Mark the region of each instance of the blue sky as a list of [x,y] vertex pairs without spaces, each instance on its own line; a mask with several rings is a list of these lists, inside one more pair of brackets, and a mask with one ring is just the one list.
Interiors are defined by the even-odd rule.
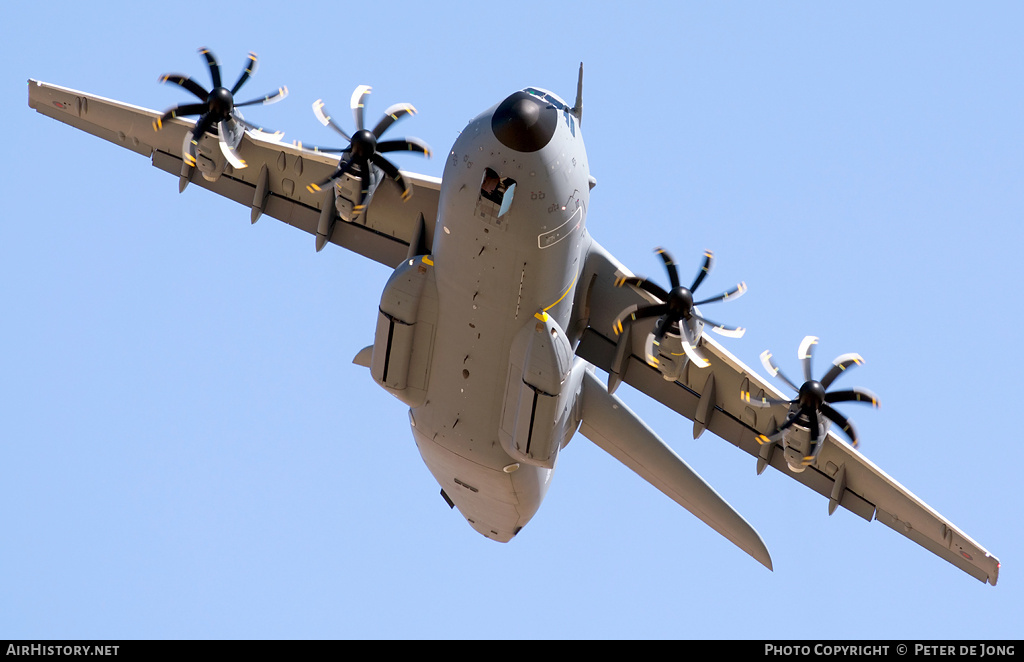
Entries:
[[[330,3],[161,6],[57,2],[7,8],[0,53],[7,133],[0,232],[0,587],[0,638],[563,638],[953,639],[1019,638],[1021,526],[1019,413],[1021,248],[1024,244],[1024,49],[1020,3],[653,3],[638,11],[620,3],[425,4],[401,2],[366,10]],[[866,456],[1002,560],[999,586],[985,586],[886,528],[841,511],[828,518],[826,501],[776,471],[756,477],[753,459],[709,434],[692,441],[689,422],[625,387],[619,394],[759,530],[774,558],[775,572],[767,571],[578,434],[564,450],[547,500],[530,525],[507,546],[485,540],[445,506],[412,441],[404,408],[350,361],[371,339],[386,268],[334,247],[316,255],[313,238],[266,217],[251,228],[248,210],[193,187],[179,196],[176,181],[135,155],[36,114],[25,105],[30,77],[159,110],[182,102],[182,91],[156,82],[160,74],[179,70],[207,82],[199,46],[214,50],[230,79],[253,50],[261,67],[246,89],[254,95],[288,84],[290,99],[246,115],[304,142],[332,142],[309,108],[315,98],[342,109],[356,84],[373,84],[369,117],[400,100],[421,111],[400,127],[444,154],[469,119],[515,90],[533,84],[573,98],[579,61],[586,64],[583,130],[595,178],[588,223],[593,236],[636,272],[663,278],[653,247],[663,245],[695,273],[704,248],[717,253],[708,291],[746,279],[751,291],[712,316],[749,329],[726,347],[751,366],[770,348],[785,371],[797,374],[796,346],[805,334],[820,336],[819,363],[854,350],[868,362],[843,380],[877,392],[883,408],[842,407],[857,423]],[[407,155],[399,167],[440,177],[443,161]]]

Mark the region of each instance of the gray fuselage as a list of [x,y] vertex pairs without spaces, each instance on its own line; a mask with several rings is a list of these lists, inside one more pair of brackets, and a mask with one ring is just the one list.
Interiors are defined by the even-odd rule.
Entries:
[[[578,422],[572,415],[580,365],[558,377],[558,394],[532,388],[556,404],[554,420],[533,421],[532,443],[554,442],[553,454],[546,460],[533,461],[509,449],[523,371],[514,358],[516,339],[533,333],[555,335],[565,348],[578,278],[590,242],[585,228],[590,186],[589,168],[578,121],[555,96],[540,90],[531,90],[528,98],[522,91],[472,120],[449,152],[444,170],[432,258],[438,294],[438,311],[425,403],[410,410],[415,440],[425,463],[451,500],[477,531],[494,540],[508,541],[532,518],[544,497],[553,473],[554,455],[573,433]],[[520,141],[512,132],[525,125],[527,137]],[[525,356],[542,355],[531,347]]]

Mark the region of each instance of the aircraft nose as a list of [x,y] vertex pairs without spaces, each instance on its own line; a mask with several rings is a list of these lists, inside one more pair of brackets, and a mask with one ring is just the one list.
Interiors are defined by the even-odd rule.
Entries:
[[514,150],[522,152],[532,152],[540,150],[550,141],[555,131],[558,119],[557,114],[543,101],[525,92],[519,91],[506,98],[495,110],[491,119],[492,131],[502,144]]

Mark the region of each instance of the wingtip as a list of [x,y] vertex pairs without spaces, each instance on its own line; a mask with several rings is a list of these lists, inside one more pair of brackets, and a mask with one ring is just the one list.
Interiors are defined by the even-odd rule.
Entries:
[[770,571],[774,572],[773,562],[769,551],[759,533],[751,527],[751,530],[753,534],[752,538],[748,540],[748,545],[741,547],[756,560]]
[[745,541],[746,544],[739,546],[742,550],[754,557],[754,560],[769,570],[775,572],[774,564],[772,564],[771,555],[764,540],[755,528],[752,526],[750,530],[751,534]]
[[774,572],[773,560],[768,549],[758,531],[737,513],[738,523],[734,522],[731,530],[716,529],[721,533],[741,550],[747,554],[770,571]]

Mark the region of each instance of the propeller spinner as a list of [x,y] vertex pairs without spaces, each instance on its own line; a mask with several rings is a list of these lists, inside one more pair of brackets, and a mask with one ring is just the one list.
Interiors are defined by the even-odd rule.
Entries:
[[246,167],[245,163],[236,153],[237,139],[233,139],[231,123],[236,123],[255,131],[263,131],[259,127],[244,120],[236,109],[259,104],[266,105],[279,101],[287,96],[288,90],[284,87],[264,96],[240,103],[235,103],[234,96],[256,70],[258,59],[256,54],[250,52],[243,70],[234,85],[229,89],[222,85],[219,63],[216,58],[209,50],[204,48],[199,51],[205,59],[211,75],[213,87],[208,91],[193,79],[183,74],[166,74],[160,78],[160,82],[177,84],[196,96],[201,102],[178,105],[168,110],[159,118],[153,122],[154,130],[160,131],[165,120],[176,117],[198,116],[195,127],[186,136],[183,146],[183,158],[186,164],[194,167],[196,163],[196,151],[199,141],[206,132],[217,129],[220,148],[228,162],[236,169]]
[[364,209],[372,187],[371,170],[374,165],[403,189],[402,199],[407,200],[412,194],[412,190],[395,165],[382,154],[397,151],[412,151],[431,157],[430,147],[420,139],[410,138],[383,141],[379,140],[393,123],[405,116],[416,113],[415,107],[405,102],[390,106],[372,131],[364,128],[364,115],[365,99],[371,92],[371,86],[361,85],[353,92],[350,103],[357,130],[350,136],[330,117],[321,99],[313,103],[314,114],[323,125],[331,128],[350,143],[345,148],[331,148],[315,147],[318,151],[338,153],[342,155],[337,169],[325,179],[308,185],[307,190],[315,193],[350,172],[359,175],[361,182],[360,196],[353,208],[353,215],[359,215]]
[[676,265],[670,254],[660,247],[655,250],[663,261],[668,274],[672,290],[668,291],[648,280],[636,277],[621,277],[616,282],[616,286],[621,287],[628,285],[644,291],[656,298],[659,302],[623,312],[615,321],[613,330],[618,335],[624,332],[626,326],[638,320],[656,317],[660,318],[654,329],[654,344],[659,345],[667,334],[678,329],[684,351],[691,361],[700,367],[707,367],[708,361],[695,350],[700,337],[700,325],[709,325],[716,332],[723,336],[740,338],[746,329],[721,324],[711,321],[698,313],[695,306],[738,298],[748,289],[743,281],[732,289],[716,296],[694,302],[694,295],[715,264],[712,251],[706,251],[701,268],[691,285],[687,288],[681,285]]

